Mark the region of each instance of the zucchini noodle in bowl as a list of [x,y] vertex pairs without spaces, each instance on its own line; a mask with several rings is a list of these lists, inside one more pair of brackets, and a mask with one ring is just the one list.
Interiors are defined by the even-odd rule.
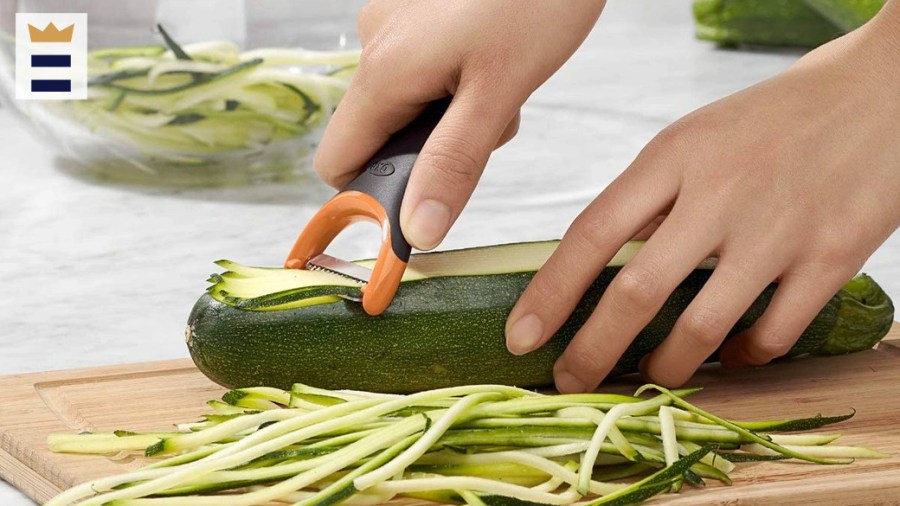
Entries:
[[[15,101],[14,105],[39,131],[40,137],[50,140],[60,148],[62,167],[76,174],[124,183],[172,186],[217,186],[292,179],[309,171],[312,153],[324,127],[347,88],[359,60],[358,50],[316,51],[297,48],[260,48],[242,51],[236,44],[222,39],[181,45],[161,26],[157,26],[160,45],[109,47],[88,51],[88,96],[87,100]],[[0,74],[5,89],[11,90],[10,64]],[[12,56],[12,51],[2,51],[4,60]]]

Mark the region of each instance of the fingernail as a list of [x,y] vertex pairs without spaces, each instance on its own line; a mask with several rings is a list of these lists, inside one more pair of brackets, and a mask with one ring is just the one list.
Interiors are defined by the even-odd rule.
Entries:
[[411,244],[419,249],[426,250],[432,249],[440,243],[450,226],[451,214],[449,207],[444,203],[431,199],[426,199],[419,203],[411,214],[404,233]]
[[527,314],[516,321],[512,326],[507,334],[507,347],[510,352],[516,355],[523,355],[537,348],[543,336],[543,323],[537,315],[533,314]]
[[558,370],[555,375],[555,384],[559,393],[581,393],[587,390],[586,385],[576,377],[564,369]]

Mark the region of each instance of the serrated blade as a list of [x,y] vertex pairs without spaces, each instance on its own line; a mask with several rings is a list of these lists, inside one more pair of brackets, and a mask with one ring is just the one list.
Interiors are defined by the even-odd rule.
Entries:
[[353,280],[363,284],[368,284],[372,271],[369,269],[353,263],[325,254],[319,254],[308,261],[306,267],[309,270],[318,270],[333,273]]

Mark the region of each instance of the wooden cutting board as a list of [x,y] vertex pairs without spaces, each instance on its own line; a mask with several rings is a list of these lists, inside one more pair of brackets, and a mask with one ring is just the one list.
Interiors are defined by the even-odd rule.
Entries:
[[[887,460],[861,460],[849,466],[816,466],[803,463],[774,462],[742,464],[733,472],[734,484],[731,488],[710,483],[705,490],[694,489],[660,500],[666,504],[680,505],[723,504],[733,505],[766,504],[793,505],[825,504],[856,505],[900,505],[900,365],[900,340],[849,356],[807,359],[729,374],[712,367],[701,371],[692,383],[708,387],[691,399],[700,405],[726,417],[745,419],[774,419],[825,414],[843,414],[855,407],[856,418],[824,430],[843,433],[843,444],[865,445],[895,455]],[[0,476],[41,504],[64,488],[84,481],[140,467],[146,459],[128,453],[111,457],[63,455],[49,453],[44,441],[49,433],[60,432],[167,429],[175,422],[192,421],[207,410],[204,401],[218,397],[225,391],[202,376],[188,359],[78,370],[18,375],[0,378]],[[618,383],[604,389],[625,393],[634,389],[634,384]],[[890,337],[900,339],[900,324],[895,324]],[[397,505],[423,504],[415,501],[395,501]]]

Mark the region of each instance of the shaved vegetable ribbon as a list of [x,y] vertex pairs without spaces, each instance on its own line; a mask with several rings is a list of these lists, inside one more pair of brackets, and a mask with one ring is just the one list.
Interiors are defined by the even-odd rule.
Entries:
[[[105,454],[139,451],[158,460],[138,470],[81,484],[56,496],[46,506],[229,506],[282,503],[305,506],[335,504],[362,505],[380,504],[400,496],[476,506],[542,504],[587,506],[637,503],[654,496],[704,484],[708,478],[731,485],[729,474],[742,462],[781,459],[797,459],[820,464],[847,464],[858,458],[879,458],[888,456],[868,448],[832,445],[839,434],[774,434],[778,432],[813,429],[847,420],[854,414],[789,420],[744,422],[725,420],[685,400],[700,389],[669,390],[646,384],[633,396],[610,394],[544,395],[512,387],[493,385],[460,386],[405,395],[393,395],[354,391],[331,391],[297,383],[290,391],[261,387],[231,390],[221,400],[207,403],[213,411],[196,422],[177,425],[176,430],[156,433],[117,432],[50,435],[48,443],[55,452]],[[659,392],[653,398],[638,397],[649,389]]]

